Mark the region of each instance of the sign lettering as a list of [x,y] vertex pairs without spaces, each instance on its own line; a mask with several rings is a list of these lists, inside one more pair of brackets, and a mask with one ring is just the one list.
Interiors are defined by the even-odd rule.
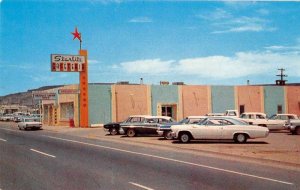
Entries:
[[74,55],[69,55],[55,54],[51,54],[51,71],[54,72],[79,72],[84,71],[85,58],[84,56]]

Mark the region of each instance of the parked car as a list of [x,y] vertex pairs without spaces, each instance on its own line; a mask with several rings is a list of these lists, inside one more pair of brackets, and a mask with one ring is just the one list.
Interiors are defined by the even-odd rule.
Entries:
[[131,115],[133,116],[129,116],[125,121],[121,122],[111,122],[104,125],[104,130],[108,132],[112,135],[123,134],[124,132],[120,125],[122,122],[125,125],[132,123],[136,123],[140,122],[146,117],[151,116],[149,115]]
[[281,120],[278,120],[268,119],[265,113],[255,112],[245,112],[240,115],[240,119],[247,122],[251,125],[256,125],[264,127],[266,127],[270,130],[280,130],[285,129],[284,124],[285,126],[285,122]]
[[185,118],[178,122],[171,123],[163,125],[162,124],[159,128],[158,126],[157,132],[159,136],[163,136],[164,138],[169,140],[173,139],[173,137],[171,133],[171,126],[174,125],[178,125],[193,124],[198,123],[208,117],[206,116],[189,116]]
[[273,120],[280,120],[287,121],[293,119],[298,119],[298,116],[295,114],[275,114],[273,115],[268,119]]
[[169,123],[175,122],[175,120],[170,117],[166,116],[142,116],[144,117],[137,118],[133,118],[129,121],[124,123],[121,123],[120,125],[124,131],[127,136],[132,137],[136,136],[138,134],[157,134],[157,130],[159,126],[164,124]]
[[27,130],[28,128],[33,129],[40,129],[42,128],[42,124],[37,118],[33,118],[27,117],[29,118],[24,117],[20,119],[22,120],[18,123],[18,125],[19,130]]
[[13,121],[13,117],[14,119],[13,114],[6,114],[2,116],[1,115],[1,119],[0,117],[1,121]]
[[29,113],[18,112],[14,112],[16,113],[13,113],[13,121],[16,122],[20,122],[22,117],[28,117],[29,115]]
[[235,118],[239,117],[239,113],[238,110],[226,110],[225,113],[209,113],[205,115],[207,116],[211,116],[209,117],[214,116],[220,116],[233,117]]
[[300,135],[300,119],[290,119],[292,120],[288,120],[285,126],[286,128],[286,129],[290,130],[291,133],[296,135]]
[[197,124],[179,125],[175,125],[171,126],[172,134],[175,139],[179,139],[181,142],[186,143],[193,139],[233,139],[237,143],[245,143],[249,139],[268,137],[269,131],[267,128],[254,125],[250,125],[240,120],[234,118],[226,117],[210,117],[205,119],[201,122]]
[[224,115],[224,113],[207,113],[206,116],[211,117],[225,116]]

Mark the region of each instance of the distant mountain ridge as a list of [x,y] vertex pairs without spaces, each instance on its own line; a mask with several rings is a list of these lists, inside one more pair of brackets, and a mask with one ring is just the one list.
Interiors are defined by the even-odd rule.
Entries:
[[31,89],[26,92],[23,92],[15,93],[3,96],[0,96],[0,105],[10,105],[14,104],[26,106],[32,106],[33,104],[32,95],[32,91],[40,91],[47,90],[64,86],[65,85],[53,85],[51,86],[45,86],[35,89]]

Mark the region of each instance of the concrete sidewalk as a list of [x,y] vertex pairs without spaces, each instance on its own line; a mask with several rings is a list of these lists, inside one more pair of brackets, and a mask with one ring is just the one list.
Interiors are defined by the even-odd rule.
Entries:
[[237,144],[232,141],[197,141],[187,144],[183,144],[176,141],[164,140],[163,138],[155,136],[140,136],[131,138],[120,135],[112,136],[105,132],[102,127],[98,128],[77,128],[63,127],[43,126],[44,130],[75,136],[94,139],[117,142],[126,144],[145,145],[149,146],[149,145],[161,148],[170,148],[175,149],[178,151],[189,151],[193,153],[214,153],[225,156],[230,156],[236,158],[256,159],[260,162],[270,162],[285,164],[300,169],[300,136],[295,135],[291,135],[285,131],[275,132],[271,133],[267,138],[257,139],[251,139],[245,144]]

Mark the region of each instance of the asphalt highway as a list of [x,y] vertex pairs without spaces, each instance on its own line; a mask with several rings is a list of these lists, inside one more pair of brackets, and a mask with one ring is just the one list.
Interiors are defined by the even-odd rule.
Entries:
[[250,163],[225,160],[218,157],[210,157],[172,151],[161,150],[158,146],[158,148],[124,144],[113,142],[102,141],[98,139],[90,139],[71,136],[50,132],[45,130],[29,131],[20,131],[14,128],[8,127],[0,127],[0,190],[9,190],[22,189],[27,190],[56,189],[70,189],[74,190],[81,189],[146,189],[165,190],[170,189],[174,190],[179,189],[203,189],[207,190],[212,189],[300,189],[300,172],[295,170],[281,169]]

